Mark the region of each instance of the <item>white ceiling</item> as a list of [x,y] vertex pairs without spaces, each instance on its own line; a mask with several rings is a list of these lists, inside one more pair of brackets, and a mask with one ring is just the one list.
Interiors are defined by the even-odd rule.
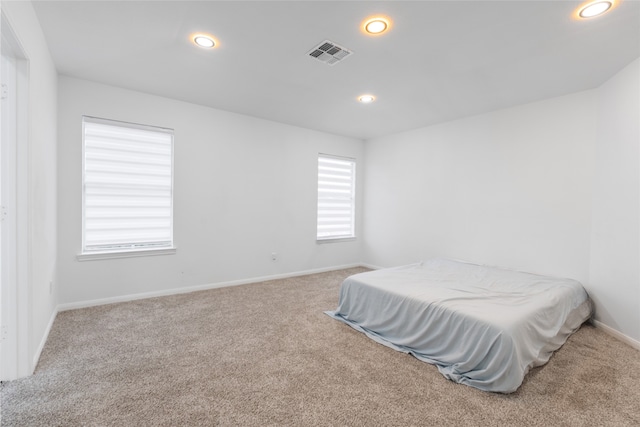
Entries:
[[[640,1],[626,0],[602,17],[578,21],[572,16],[581,1],[477,1],[194,1],[33,1],[34,6],[59,73],[71,76],[322,131],[365,139],[596,87],[640,55]],[[355,54],[332,67],[308,57],[306,53],[325,38],[352,50]],[[385,14],[394,21],[391,30],[383,36],[371,37],[360,31],[361,21],[373,14]],[[218,48],[206,51],[190,43],[191,33],[208,31],[218,39]],[[374,93],[377,102],[366,106],[357,102],[358,94]]]

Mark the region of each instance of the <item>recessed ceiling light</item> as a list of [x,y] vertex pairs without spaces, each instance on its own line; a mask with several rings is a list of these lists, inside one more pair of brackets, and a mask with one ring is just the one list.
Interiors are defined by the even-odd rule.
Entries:
[[365,30],[370,33],[374,34],[378,34],[381,33],[387,29],[387,24],[384,20],[380,19],[375,19],[368,22],[365,26]]
[[198,35],[194,37],[193,38],[193,42],[197,45],[204,48],[213,48],[216,44],[214,40],[210,37],[205,35]]
[[368,94],[366,95],[362,95],[357,99],[362,103],[372,103],[375,99],[376,98],[372,95],[368,95]]
[[582,18],[590,18],[598,16],[604,13],[610,9],[613,5],[612,1],[598,1],[589,4],[581,8],[578,15]]
[[363,24],[363,28],[365,32],[371,35],[378,35],[384,32],[389,29],[390,25],[390,19],[383,17],[373,17],[365,20]]

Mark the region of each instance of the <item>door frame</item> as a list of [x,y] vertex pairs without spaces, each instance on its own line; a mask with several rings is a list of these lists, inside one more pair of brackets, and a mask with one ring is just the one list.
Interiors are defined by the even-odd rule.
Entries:
[[15,96],[15,112],[7,117],[7,123],[2,122],[1,127],[9,126],[9,132],[2,133],[10,136],[1,141],[3,151],[0,168],[3,197],[4,220],[2,222],[2,248],[0,252],[0,298],[2,322],[0,352],[0,380],[7,381],[33,374],[33,363],[29,355],[29,303],[30,299],[29,282],[29,256],[28,165],[29,144],[28,131],[28,112],[29,62],[25,52],[4,11],[0,10],[1,55],[12,58],[11,62],[15,65],[16,76],[14,92]]

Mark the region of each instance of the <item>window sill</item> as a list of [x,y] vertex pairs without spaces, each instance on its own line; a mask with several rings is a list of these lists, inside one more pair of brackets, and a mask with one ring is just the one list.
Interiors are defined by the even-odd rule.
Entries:
[[319,244],[331,243],[348,242],[355,241],[357,237],[336,237],[336,238],[316,239],[316,243]]
[[77,255],[76,257],[78,261],[88,261],[106,259],[128,258],[133,257],[155,256],[162,255],[171,255],[176,254],[177,248],[173,247],[171,248],[151,249],[111,252],[102,252],[82,253]]

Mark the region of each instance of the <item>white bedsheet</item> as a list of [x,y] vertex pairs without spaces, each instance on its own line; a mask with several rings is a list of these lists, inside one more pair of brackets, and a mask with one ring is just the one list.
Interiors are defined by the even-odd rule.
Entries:
[[418,264],[357,274],[346,279],[341,286],[338,309],[325,313],[365,333],[376,341],[399,351],[413,354],[416,358],[436,365],[444,376],[454,381],[488,391],[508,393],[516,390],[531,367],[542,365],[591,314],[591,303],[582,285],[575,280],[549,277],[437,258]]

